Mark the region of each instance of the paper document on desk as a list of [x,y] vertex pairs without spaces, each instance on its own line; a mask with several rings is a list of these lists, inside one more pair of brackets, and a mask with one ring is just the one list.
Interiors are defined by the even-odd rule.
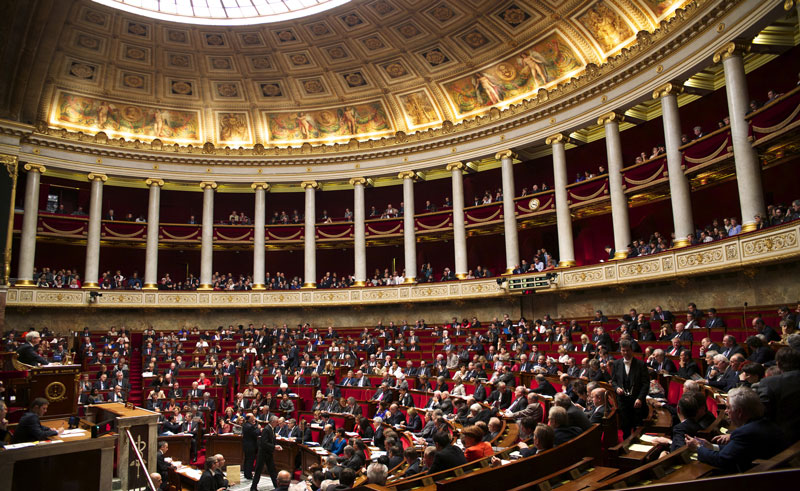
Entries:
[[645,434],[643,434],[639,439],[643,442],[651,443],[652,445],[657,437],[658,436],[653,435]]
[[629,451],[646,453],[650,451],[654,447],[651,445],[637,444],[633,444],[629,446]]
[[62,436],[79,435],[84,435],[86,434],[86,430],[80,429],[67,429],[62,432]]

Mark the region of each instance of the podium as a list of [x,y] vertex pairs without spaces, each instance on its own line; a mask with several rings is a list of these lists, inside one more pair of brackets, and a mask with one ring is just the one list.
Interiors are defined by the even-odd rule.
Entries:
[[77,414],[78,404],[78,385],[81,369],[81,365],[49,365],[38,367],[27,365],[19,362],[15,352],[2,352],[0,356],[1,369],[9,375],[8,384],[16,396],[16,405],[27,407],[34,398],[45,397],[49,401],[48,417],[67,417]]
[[[156,463],[158,428],[158,413],[139,408],[127,408],[123,403],[107,403],[87,406],[87,420],[96,424],[113,419],[112,425],[117,433],[117,473],[122,485],[122,489],[135,489],[147,486],[147,482],[145,470],[141,468],[140,464],[131,448],[131,441],[138,449],[149,472],[156,472]],[[130,431],[130,440],[126,430]]]

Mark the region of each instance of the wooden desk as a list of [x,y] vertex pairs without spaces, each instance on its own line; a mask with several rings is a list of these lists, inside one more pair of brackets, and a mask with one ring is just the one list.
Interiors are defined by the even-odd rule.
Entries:
[[159,442],[164,441],[168,443],[168,450],[164,457],[170,457],[174,461],[178,461],[184,464],[189,464],[190,460],[191,442],[193,437],[190,435],[173,435],[171,436],[163,436],[158,438]]
[[208,435],[206,438],[206,455],[212,455],[219,454],[224,455],[227,465],[237,465],[242,466],[244,460],[243,456],[242,439],[241,435]]
[[110,419],[114,419],[118,436],[117,449],[117,472],[122,484],[122,489],[140,488],[146,486],[146,478],[134,453],[130,451],[130,442],[125,430],[130,430],[131,435],[141,454],[145,464],[148,468],[153,468],[156,461],[158,424],[158,414],[141,408],[126,408],[124,404],[118,403],[106,403],[86,406],[86,419],[91,422],[96,423]]
[[35,489],[60,490],[66,491],[80,489],[111,490],[116,438],[110,435],[94,439],[83,439],[76,441],[66,441],[58,443],[42,443],[32,446],[0,452],[0,489],[12,491],[27,491]]

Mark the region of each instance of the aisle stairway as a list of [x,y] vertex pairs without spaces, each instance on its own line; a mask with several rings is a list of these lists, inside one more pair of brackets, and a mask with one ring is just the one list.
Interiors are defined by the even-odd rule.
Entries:
[[141,348],[143,337],[141,332],[132,331],[131,338],[132,353],[129,362],[129,375],[130,393],[127,400],[137,406],[142,406],[144,398],[142,391],[142,361]]

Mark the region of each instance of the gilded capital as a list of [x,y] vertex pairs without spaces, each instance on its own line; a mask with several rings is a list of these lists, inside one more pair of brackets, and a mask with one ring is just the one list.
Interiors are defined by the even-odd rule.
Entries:
[[304,189],[310,189],[308,188],[314,189],[318,189],[319,185],[317,181],[304,181],[300,183],[300,186]]
[[740,57],[750,51],[750,44],[738,41],[734,41],[726,44],[715,52],[712,59],[714,63],[718,63],[732,56],[738,56]]
[[203,181],[199,183],[199,187],[203,190],[207,189],[205,188],[217,189],[218,186],[216,182],[212,181]]
[[790,11],[795,5],[796,4],[796,0],[785,0],[784,3],[784,10],[786,11]]
[[546,139],[545,143],[548,145],[561,144],[565,144],[568,140],[568,138],[564,135],[560,133],[551,136]]
[[354,185],[352,186],[359,185],[366,185],[367,181],[366,178],[362,177],[354,177],[356,178],[351,178],[349,181],[350,185]]
[[517,157],[517,155],[509,149],[498,152],[495,156],[496,161],[497,160],[501,160],[505,158],[508,158],[513,159]]
[[266,191],[270,189],[270,185],[268,183],[264,182],[255,182],[251,184],[251,188],[254,190],[262,189]]
[[447,164],[446,169],[448,171],[459,170],[463,170],[465,166],[462,162],[452,162],[454,163]]
[[615,122],[619,123],[624,122],[625,118],[623,114],[618,113],[614,112],[610,112],[601,116],[597,119],[598,124],[604,125],[610,122]]
[[38,173],[43,174],[46,172],[46,168],[44,165],[32,163],[27,163],[23,166],[26,171],[30,171],[34,170],[40,172]]
[[106,182],[108,178],[107,175],[100,173],[89,173],[87,177],[89,181],[99,181]]
[[4,155],[0,154],[0,164],[4,165],[9,175],[14,180],[18,174],[18,157],[11,155]]
[[162,179],[158,178],[149,178],[145,180],[145,184],[149,187],[155,186],[162,187],[164,186],[164,182]]
[[417,176],[416,175],[414,171],[403,171],[398,174],[398,178],[401,179],[413,179]]
[[654,90],[653,95],[653,99],[658,99],[670,95],[677,95],[683,92],[683,87],[682,83],[673,81],[674,82],[669,82],[661,86]]

